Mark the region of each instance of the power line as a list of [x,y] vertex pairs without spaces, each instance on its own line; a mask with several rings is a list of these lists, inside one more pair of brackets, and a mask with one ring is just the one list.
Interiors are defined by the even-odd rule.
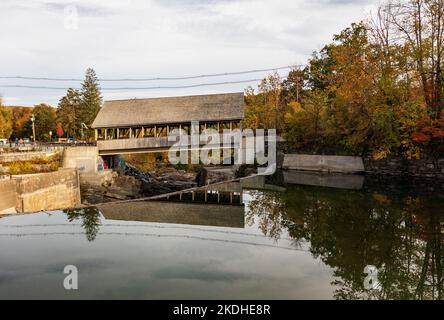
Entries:
[[[105,227],[133,228],[144,228],[165,229],[169,229],[186,230],[203,232],[210,233],[215,233],[231,235],[247,236],[250,237],[265,238],[269,239],[270,237],[266,235],[246,232],[229,231],[225,230],[215,229],[210,229],[202,227],[178,226],[167,225],[147,224],[131,224],[109,223],[99,224],[100,228]],[[37,224],[15,225],[0,225],[0,228],[11,228],[15,229],[34,228],[62,227],[71,227],[78,228],[82,224],[70,223],[59,223],[57,224]],[[283,240],[293,241],[295,239],[286,237],[278,239]]]
[[[100,88],[104,91],[129,90],[145,90],[168,89],[173,89],[192,88],[208,86],[213,86],[233,84],[239,84],[246,83],[255,82],[263,80],[261,77],[256,79],[243,80],[235,81],[230,81],[211,83],[204,83],[188,85],[172,86],[162,86],[140,87],[116,87]],[[33,89],[58,90],[67,90],[70,88],[66,87],[41,86],[22,85],[16,84],[8,85],[4,85],[0,84],[0,88],[10,88]]]
[[[98,232],[97,237],[98,235],[107,236],[122,236],[129,237],[127,236],[145,237],[166,238],[170,238],[208,241],[232,244],[237,244],[272,248],[288,250],[292,251],[309,252],[309,250],[295,247],[291,247],[260,243],[248,241],[213,238],[199,236],[170,234],[147,233],[135,232],[136,233],[116,232]],[[87,232],[43,232],[39,233],[0,233],[0,237],[15,237],[17,238],[28,237],[67,236],[72,236],[87,235]]]
[[[177,77],[162,77],[140,78],[131,78],[99,79],[99,81],[104,82],[132,82],[155,81],[185,80],[202,78],[215,77],[249,74],[254,73],[264,72],[275,71],[293,68],[297,66],[282,66],[277,68],[257,69],[243,71],[222,73],[208,74],[196,75]],[[69,78],[56,78],[42,77],[20,76],[0,76],[0,79],[17,80],[49,81],[82,81],[85,79]]]

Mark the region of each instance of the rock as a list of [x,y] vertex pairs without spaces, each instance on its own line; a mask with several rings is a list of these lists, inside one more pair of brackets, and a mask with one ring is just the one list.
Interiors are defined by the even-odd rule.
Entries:
[[196,178],[195,180],[199,188],[200,187],[204,186],[207,184],[208,174],[208,170],[204,168],[200,168],[197,173]]

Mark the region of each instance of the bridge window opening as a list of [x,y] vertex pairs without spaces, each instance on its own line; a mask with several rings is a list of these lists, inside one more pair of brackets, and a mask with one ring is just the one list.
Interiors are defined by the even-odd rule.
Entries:
[[188,135],[191,135],[191,126],[188,124],[185,124],[181,125],[181,128],[184,133]]
[[129,139],[131,134],[131,129],[129,128],[119,128],[119,134],[118,139]]
[[237,121],[236,122],[232,122],[232,130],[239,129],[241,129],[241,123]]
[[220,133],[223,133],[225,129],[226,130],[230,130],[231,129],[230,124],[230,122],[221,122],[220,125]]
[[144,136],[147,137],[155,137],[155,132],[154,127],[146,127],[144,128],[145,132]]
[[166,137],[168,135],[168,131],[167,126],[157,126],[157,137]]
[[218,203],[219,201],[219,196],[218,192],[214,191],[209,191],[207,194],[207,202],[214,203]]
[[117,129],[113,128],[109,129],[106,129],[106,140],[112,140],[117,138]]
[[133,130],[134,134],[134,138],[143,138],[144,136],[144,130],[141,128],[134,128]]
[[206,128],[208,129],[212,129],[218,131],[219,127],[218,123],[207,123],[207,124]]
[[174,130],[178,130],[175,132],[179,132],[180,126],[181,125],[169,125],[169,133],[172,133],[173,131]]
[[98,129],[97,132],[97,140],[105,140],[106,130],[107,129]]
[[193,201],[195,202],[199,202],[202,203],[206,202],[206,190],[205,192],[199,191],[198,191],[194,193],[194,197]]

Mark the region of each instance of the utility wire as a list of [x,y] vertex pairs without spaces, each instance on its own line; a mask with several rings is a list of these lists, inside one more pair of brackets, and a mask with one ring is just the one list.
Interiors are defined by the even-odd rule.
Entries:
[[[278,68],[258,69],[244,71],[223,73],[207,74],[186,76],[180,77],[162,77],[140,78],[131,78],[99,79],[99,81],[104,82],[132,82],[155,81],[185,80],[202,78],[215,77],[229,76],[234,75],[239,75],[263,72],[275,71],[293,68],[297,66],[283,66]],[[20,76],[0,76],[0,79],[4,79],[13,80],[13,79],[20,80],[47,81],[82,81],[85,79],[67,78],[56,78],[42,77]]]
[[[262,78],[253,79],[236,81],[230,81],[211,83],[204,83],[188,85],[172,86],[162,86],[140,87],[116,87],[100,88],[104,91],[127,90],[146,90],[167,89],[171,89],[192,88],[208,86],[214,86],[232,84],[240,84],[244,83],[255,82],[263,80]],[[34,89],[59,90],[67,90],[70,88],[66,87],[41,86],[23,85],[16,84],[6,85],[0,84],[0,88],[11,88]]]

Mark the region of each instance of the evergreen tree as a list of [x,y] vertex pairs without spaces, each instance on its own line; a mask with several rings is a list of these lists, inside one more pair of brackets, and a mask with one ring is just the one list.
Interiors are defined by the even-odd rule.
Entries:
[[[81,94],[81,99],[80,112],[78,115],[78,119],[81,125],[83,123],[90,128],[90,127],[98,113],[100,109],[102,103],[102,99],[101,92],[99,84],[98,79],[95,72],[92,68],[88,68],[86,72],[85,79],[82,85]],[[92,130],[84,130],[85,137],[92,137]]]
[[69,137],[76,137],[80,135],[80,125],[82,121],[80,116],[81,114],[80,110],[81,106],[81,98],[80,94],[77,90],[70,88],[67,92],[66,96],[63,97],[58,104],[57,115],[58,122],[61,123],[68,138]]

